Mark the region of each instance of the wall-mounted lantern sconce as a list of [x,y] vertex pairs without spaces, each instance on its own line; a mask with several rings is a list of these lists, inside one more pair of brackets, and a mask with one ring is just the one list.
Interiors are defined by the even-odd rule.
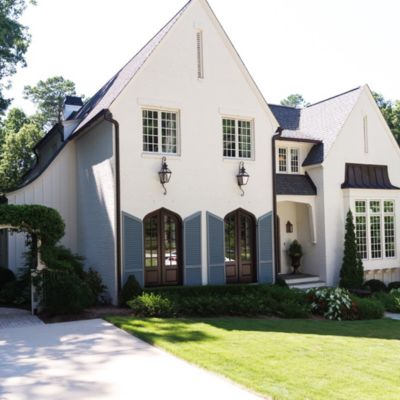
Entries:
[[286,232],[289,233],[293,233],[293,224],[289,221],[287,221],[286,226]]
[[167,163],[166,162],[166,157],[162,157],[161,164],[161,170],[158,172],[160,181],[161,184],[164,189],[164,195],[168,194],[167,193],[165,186],[170,180],[172,172],[171,171],[168,167]]
[[239,187],[242,192],[241,196],[244,196],[244,191],[242,187],[242,186],[247,185],[250,176],[246,171],[246,170],[244,166],[244,162],[242,160],[239,164],[239,171],[236,177],[237,177],[237,182],[239,186]]

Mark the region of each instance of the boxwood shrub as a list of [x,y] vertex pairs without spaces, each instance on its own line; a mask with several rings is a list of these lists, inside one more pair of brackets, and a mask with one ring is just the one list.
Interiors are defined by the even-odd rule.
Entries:
[[207,286],[190,287],[186,286],[179,287],[147,288],[142,294],[127,302],[136,315],[150,317],[162,316],[166,317],[179,316],[222,316],[226,315],[237,316],[246,316],[267,315],[288,318],[306,318],[309,314],[309,307],[306,300],[306,293],[274,285],[242,285]]

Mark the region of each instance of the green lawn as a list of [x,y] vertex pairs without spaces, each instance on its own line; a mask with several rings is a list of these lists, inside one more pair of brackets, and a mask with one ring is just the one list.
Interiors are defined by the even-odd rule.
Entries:
[[400,321],[386,320],[345,322],[310,320],[280,320],[233,318],[187,319],[138,319],[130,317],[108,317],[109,321],[129,332],[184,359],[221,374],[259,393],[277,399],[356,399],[396,399],[400,399]]

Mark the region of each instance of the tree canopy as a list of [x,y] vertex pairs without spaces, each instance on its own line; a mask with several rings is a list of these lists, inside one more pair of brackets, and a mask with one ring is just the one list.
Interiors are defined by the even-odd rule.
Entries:
[[394,101],[385,99],[383,95],[376,92],[372,92],[376,102],[382,113],[397,142],[400,144],[400,100],[396,100]]
[[302,95],[298,94],[292,94],[285,98],[286,99],[281,100],[281,105],[298,108],[306,106],[308,104],[305,100]]
[[45,129],[51,128],[56,123],[61,123],[63,115],[63,104],[66,96],[76,95],[75,83],[60,76],[55,76],[44,80],[40,80],[35,86],[24,86],[24,97],[32,101],[38,108],[38,112],[35,117],[40,125]]
[[1,0],[0,3],[0,114],[4,113],[10,103],[11,100],[4,97],[3,91],[10,86],[9,82],[5,80],[15,73],[18,66],[26,66],[25,55],[30,42],[30,37],[28,33],[27,28],[18,21],[26,7],[27,3],[26,0]]
[[6,131],[1,149],[0,164],[0,192],[4,193],[16,187],[24,176],[34,164],[35,160],[33,149],[37,142],[45,135],[38,125],[32,122],[26,122],[16,131]]

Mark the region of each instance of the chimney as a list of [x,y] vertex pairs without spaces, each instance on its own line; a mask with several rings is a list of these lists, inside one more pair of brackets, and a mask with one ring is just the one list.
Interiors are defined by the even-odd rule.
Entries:
[[71,115],[73,112],[77,112],[83,105],[83,103],[81,97],[73,96],[66,96],[63,107],[63,117],[64,121],[68,119]]

